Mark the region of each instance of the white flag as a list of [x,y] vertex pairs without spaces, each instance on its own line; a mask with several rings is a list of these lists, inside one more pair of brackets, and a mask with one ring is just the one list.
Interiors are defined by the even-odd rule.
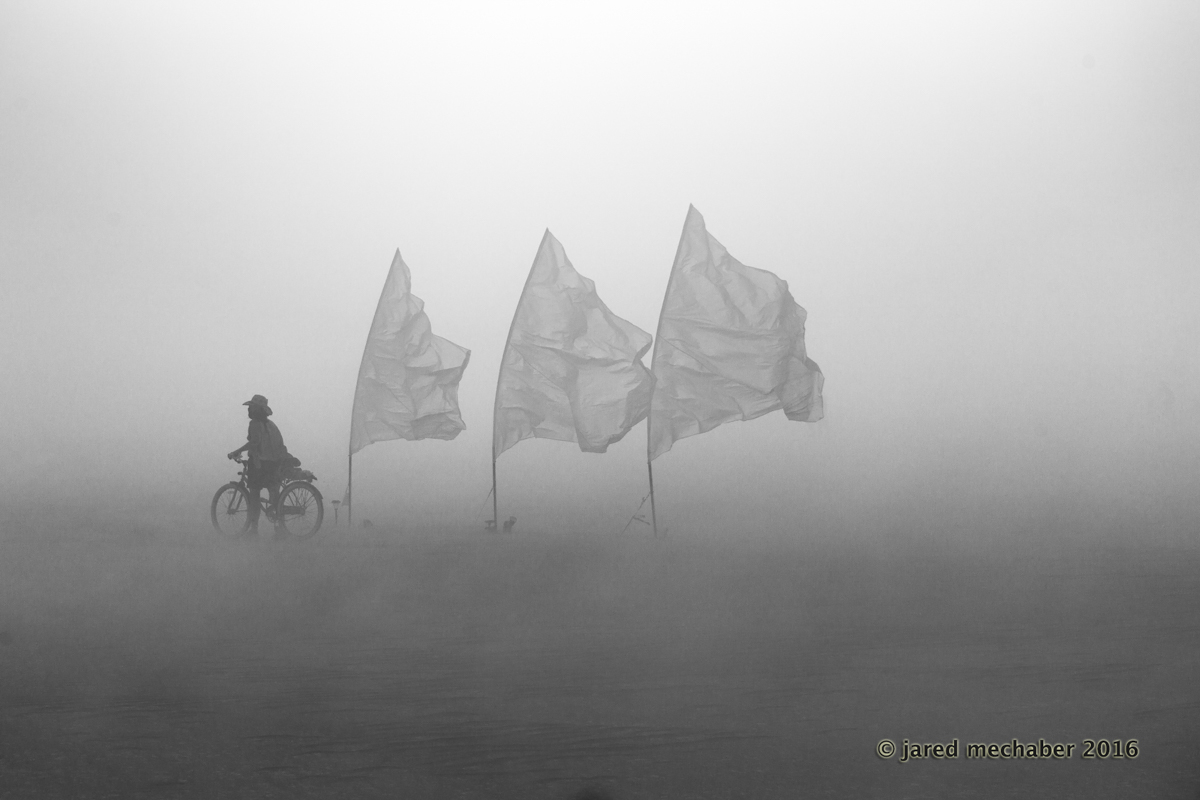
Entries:
[[807,357],[804,340],[805,310],[795,303],[784,280],[767,271],[745,266],[730,256],[724,247],[707,232],[702,215],[690,206],[660,316],[652,370],[656,381],[650,417],[649,457],[653,459],[670,449],[674,441],[710,430],[728,421],[751,419],[782,408],[790,420],[815,422],[823,416],[822,397],[823,376],[817,364]]
[[465,427],[458,405],[458,387],[471,352],[433,334],[421,300],[410,293],[411,281],[409,270],[397,250],[381,295],[366,343],[358,377],[352,413],[350,455],[371,443],[394,439],[453,439]]
[[582,451],[602,453],[647,415],[653,379],[640,360],[651,344],[651,335],[613,314],[598,297],[593,282],[579,274],[568,260],[561,244],[546,230],[518,304],[503,355],[497,389],[494,420],[494,457],[523,439],[533,437],[577,442]]

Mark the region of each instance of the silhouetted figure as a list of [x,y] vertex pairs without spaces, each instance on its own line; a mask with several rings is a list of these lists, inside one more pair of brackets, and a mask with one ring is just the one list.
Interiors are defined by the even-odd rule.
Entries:
[[[268,417],[273,413],[265,396],[255,394],[250,401],[244,403],[248,408],[249,423],[247,444],[228,454],[228,458],[234,459],[244,452],[248,452],[247,486],[249,490],[249,500],[248,517],[250,526],[249,535],[256,534],[261,510],[259,491],[267,487],[272,508],[277,504],[281,479],[281,465],[289,458],[280,430]],[[286,537],[288,533],[281,523],[276,522],[275,538]]]
[[507,533],[511,533],[516,522],[516,516],[510,516],[510,518],[504,522],[503,527],[503,532]]

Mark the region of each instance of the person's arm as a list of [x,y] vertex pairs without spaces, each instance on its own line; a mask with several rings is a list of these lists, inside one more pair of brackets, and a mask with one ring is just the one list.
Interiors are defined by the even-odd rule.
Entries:
[[247,443],[240,448],[228,454],[227,457],[232,460],[242,453],[250,451],[254,445],[255,435],[255,427],[254,422],[252,419],[248,427]]
[[261,420],[251,420],[248,427],[248,441],[244,448],[248,455],[250,464],[256,468],[259,466],[263,448],[262,443],[264,430],[264,426]]

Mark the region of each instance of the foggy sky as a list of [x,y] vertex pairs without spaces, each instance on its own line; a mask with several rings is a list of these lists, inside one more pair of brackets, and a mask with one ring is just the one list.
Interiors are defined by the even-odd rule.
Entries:
[[[436,333],[473,351],[459,394],[468,429],[454,441],[388,442],[367,447],[354,461],[360,513],[397,521],[473,525],[490,483],[491,404],[504,336],[543,230],[548,227],[614,312],[652,333],[689,202],[736,259],[780,275],[808,314],[807,347],[826,375],[826,420],[806,426],[776,414],[681,441],[654,465],[660,508],[672,530],[736,534],[750,527],[798,537],[833,528],[887,535],[899,519],[949,534],[1045,529],[1062,516],[1111,522],[1130,535],[1185,536],[1198,509],[1200,178],[1200,11],[1191,3],[855,4],[833,8],[760,5],[468,5],[414,7],[12,2],[0,7],[0,478],[3,504],[82,503],[99,496],[205,514],[213,490],[234,474],[223,455],[245,441],[244,399],[266,394],[290,449],[318,474],[327,499],[342,496],[353,386],[372,314],[395,247],[403,254]],[[598,457],[561,442],[524,441],[499,460],[501,509],[534,528],[620,529],[645,492],[645,424]]]

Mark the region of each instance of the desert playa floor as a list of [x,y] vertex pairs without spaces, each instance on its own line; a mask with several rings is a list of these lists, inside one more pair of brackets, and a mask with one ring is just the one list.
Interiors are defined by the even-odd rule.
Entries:
[[[824,544],[756,545],[671,538],[515,533],[326,530],[311,543],[220,542],[203,526],[26,526],[10,522],[0,532],[0,795],[17,798],[612,798],[1195,798],[1200,787],[1200,556],[1185,548]],[[921,742],[1075,742],[1071,759],[880,759],[875,748],[883,738]],[[1081,759],[1084,739],[1138,739],[1138,758]]]

